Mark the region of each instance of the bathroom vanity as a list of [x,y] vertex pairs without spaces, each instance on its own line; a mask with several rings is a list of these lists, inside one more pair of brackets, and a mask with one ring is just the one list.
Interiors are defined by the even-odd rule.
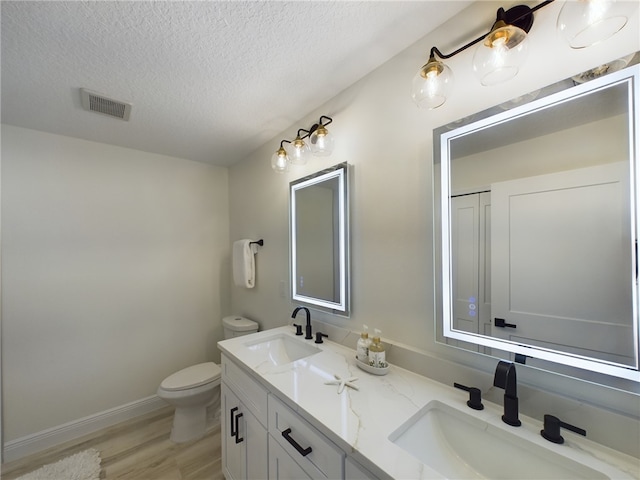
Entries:
[[[483,411],[472,410],[467,405],[468,393],[392,365],[386,376],[372,375],[357,368],[354,350],[327,340],[320,345],[295,334],[295,328],[287,326],[219,342],[222,353],[222,437],[223,471],[227,479],[260,478],[366,479],[375,478],[532,478],[559,478],[640,479],[640,459],[626,455],[564,430],[565,444],[558,445],[541,438],[542,421],[521,415],[522,427],[512,427],[502,422],[502,406],[485,401]],[[345,387],[340,394],[335,381],[358,377],[353,383],[358,389]]]

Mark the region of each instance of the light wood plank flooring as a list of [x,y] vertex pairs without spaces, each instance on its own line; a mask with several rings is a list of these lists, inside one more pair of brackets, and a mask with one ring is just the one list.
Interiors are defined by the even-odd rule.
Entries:
[[210,430],[202,439],[182,444],[176,444],[170,441],[169,437],[173,415],[173,408],[167,407],[100,431],[36,454],[2,465],[1,480],[13,480],[46,464],[53,463],[69,455],[91,448],[97,449],[101,456],[101,479],[108,480],[224,480],[221,468],[221,446],[219,425]]

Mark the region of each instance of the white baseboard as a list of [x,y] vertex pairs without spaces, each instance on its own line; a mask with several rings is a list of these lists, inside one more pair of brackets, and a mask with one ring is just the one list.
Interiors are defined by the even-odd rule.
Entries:
[[81,437],[105,428],[167,406],[166,402],[154,395],[89,416],[55,427],[14,440],[10,441],[5,444],[2,458],[3,462],[9,462],[23,457]]

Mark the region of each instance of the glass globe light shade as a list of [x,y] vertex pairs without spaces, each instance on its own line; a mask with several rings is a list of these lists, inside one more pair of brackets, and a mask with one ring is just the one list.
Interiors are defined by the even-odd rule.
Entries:
[[286,151],[282,146],[273,154],[271,161],[271,166],[273,170],[277,173],[283,173],[289,171],[289,159]]
[[441,61],[436,60],[432,55],[429,60],[413,78],[411,96],[418,107],[431,110],[439,107],[444,104],[451,90],[453,83],[453,74],[450,68]]
[[473,59],[473,69],[482,85],[487,86],[495,85],[511,79],[516,76],[527,57],[529,40],[525,31],[514,25],[508,25],[499,20],[494,28],[477,47]]
[[321,123],[316,130],[314,130],[310,137],[311,150],[314,155],[321,156],[329,156],[333,152],[334,144],[334,137]]
[[291,164],[298,165],[303,165],[307,163],[311,154],[311,150],[309,146],[303,139],[298,135],[292,143],[287,145],[287,151],[289,158]]
[[581,0],[577,1],[568,1],[564,3],[557,20],[557,28],[561,34],[572,48],[579,49],[591,46],[608,39],[623,28],[639,5],[639,1],[593,0]]

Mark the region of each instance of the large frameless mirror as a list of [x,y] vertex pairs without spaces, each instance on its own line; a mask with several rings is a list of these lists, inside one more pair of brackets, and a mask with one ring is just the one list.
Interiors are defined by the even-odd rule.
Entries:
[[621,384],[627,390],[638,391],[639,372],[638,277],[637,252],[639,175],[637,161],[640,67],[636,65],[584,83],[572,82],[569,88],[551,93],[505,111],[498,108],[463,125],[443,127],[434,132],[437,248],[437,307],[439,340],[454,346],[602,383]]
[[348,167],[345,162],[290,183],[290,271],[292,300],[325,311],[345,316],[349,315],[350,296],[349,279],[349,217],[348,194]]

